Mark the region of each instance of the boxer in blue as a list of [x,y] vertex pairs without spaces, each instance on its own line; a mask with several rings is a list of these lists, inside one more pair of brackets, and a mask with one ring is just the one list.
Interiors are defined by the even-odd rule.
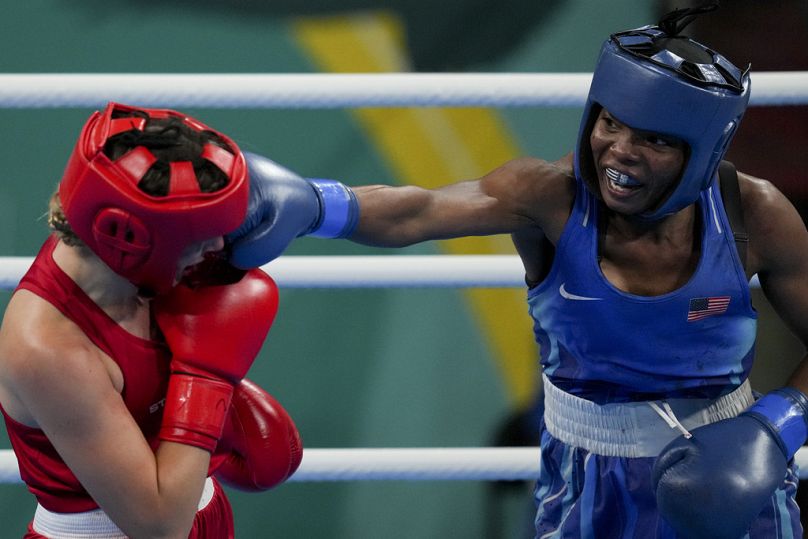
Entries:
[[[754,354],[756,319],[747,282],[756,273],[769,300],[802,341],[808,343],[808,232],[791,203],[769,182],[740,173],[719,182],[718,167],[746,108],[751,90],[749,73],[708,48],[681,35],[683,28],[706,7],[674,11],[656,25],[613,34],[602,47],[573,155],[552,163],[530,157],[513,160],[480,178],[430,190],[413,187],[364,186],[352,189],[336,181],[305,180],[258,156],[247,156],[251,174],[251,205],[242,228],[230,235],[235,263],[248,268],[278,256],[293,238],[308,233],[391,247],[450,237],[510,233],[525,267],[529,309],[541,351],[546,406],[541,441],[541,474],[535,490],[537,537],[671,538],[676,537],[801,538],[793,454],[808,438],[808,361],[804,361],[785,386],[755,401],[748,380]],[[727,216],[736,208],[749,234]],[[724,187],[735,186],[740,195],[735,200]]]

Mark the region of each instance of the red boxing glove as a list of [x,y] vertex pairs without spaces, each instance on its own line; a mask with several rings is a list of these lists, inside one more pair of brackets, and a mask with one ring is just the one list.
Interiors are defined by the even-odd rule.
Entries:
[[216,449],[216,477],[223,483],[240,490],[254,492],[267,490],[285,481],[297,470],[302,458],[302,443],[296,426],[284,408],[270,395],[253,382],[245,379],[236,387],[227,421],[219,445]]
[[153,307],[154,316],[172,352],[171,373],[160,435],[161,439],[197,446],[212,452],[221,434],[230,405],[233,388],[246,374],[259,351],[276,314],[278,302],[277,288],[273,280],[261,270],[251,270],[240,280],[232,284],[191,288],[181,283],[168,294],[155,299]]

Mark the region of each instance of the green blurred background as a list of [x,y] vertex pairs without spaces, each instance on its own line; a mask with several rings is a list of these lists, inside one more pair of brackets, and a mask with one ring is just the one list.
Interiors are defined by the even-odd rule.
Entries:
[[[664,5],[644,0],[560,0],[503,2],[480,0],[344,2],[231,0],[31,0],[6,4],[0,23],[0,73],[72,72],[237,73],[434,71],[499,72],[584,72],[592,70],[600,43],[610,32],[654,22]],[[530,405],[536,393],[536,354],[522,290],[282,290],[280,313],[250,377],[279,398],[297,422],[306,447],[394,447],[487,446],[505,418]],[[183,109],[236,139],[244,149],[265,154],[305,176],[338,178],[348,184],[382,183],[433,186],[478,176],[513,156],[531,154],[553,160],[572,150],[580,109],[453,109],[255,110]],[[238,537],[345,538],[408,537],[519,537],[530,524],[530,488],[494,492],[486,482],[369,482],[289,484],[263,494],[231,493]],[[0,253],[6,256],[33,256],[48,233],[43,214],[78,132],[91,109],[0,110]],[[430,243],[396,251],[365,248],[345,241],[299,239],[286,254],[357,254],[512,253],[507,236]],[[762,364],[752,378],[760,390],[783,382],[799,350],[760,297]],[[0,485],[0,537],[20,537],[33,512],[35,502],[22,485]],[[777,182],[799,202],[804,181],[778,169]],[[504,523],[492,521],[492,498],[504,503]],[[749,161],[754,173],[766,177],[767,164]],[[783,17],[769,21],[774,28],[795,22]],[[806,159],[795,157],[794,168],[805,171]],[[1,291],[0,308],[4,308],[11,292]],[[3,431],[0,448],[10,447]]]

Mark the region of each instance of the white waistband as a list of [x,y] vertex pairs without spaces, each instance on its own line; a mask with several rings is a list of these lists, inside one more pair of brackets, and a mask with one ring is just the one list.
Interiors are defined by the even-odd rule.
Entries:
[[601,405],[568,393],[553,385],[547,377],[543,376],[545,403],[544,419],[547,430],[555,438],[569,445],[579,447],[599,455],[623,457],[655,457],[672,440],[681,434],[680,429],[658,413],[659,406],[651,405],[662,403],[679,426],[689,430],[724,419],[735,417],[754,401],[750,385],[748,380],[731,393],[714,400],[706,399],[669,399],[665,401],[618,403]]
[[[52,512],[37,504],[33,524],[33,531],[50,539],[124,539],[127,537],[104,512],[100,509],[78,513],[58,513]],[[197,510],[202,510],[208,505],[214,494],[214,486],[211,478],[206,478],[203,491]]]

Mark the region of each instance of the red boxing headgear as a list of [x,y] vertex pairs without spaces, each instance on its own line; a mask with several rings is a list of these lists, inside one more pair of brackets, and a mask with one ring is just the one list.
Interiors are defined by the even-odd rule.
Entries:
[[[184,249],[194,243],[226,234],[236,229],[242,222],[246,214],[249,186],[246,163],[243,155],[235,143],[226,136],[179,112],[161,109],[142,109],[110,102],[104,111],[94,113],[85,124],[69,161],[59,187],[59,195],[64,213],[73,231],[93,252],[113,270],[141,288],[156,293],[166,291],[174,285],[179,259]],[[218,191],[206,193],[201,192],[192,164],[188,161],[170,162],[170,181],[167,196],[153,196],[141,190],[137,184],[157,159],[150,150],[142,146],[135,147],[113,162],[103,153],[104,146],[113,135],[132,130],[144,131],[147,120],[134,112],[144,113],[151,119],[176,118],[195,131],[211,131],[228,146],[230,151],[211,143],[205,144],[200,156],[220,169],[229,179],[228,184]]]

